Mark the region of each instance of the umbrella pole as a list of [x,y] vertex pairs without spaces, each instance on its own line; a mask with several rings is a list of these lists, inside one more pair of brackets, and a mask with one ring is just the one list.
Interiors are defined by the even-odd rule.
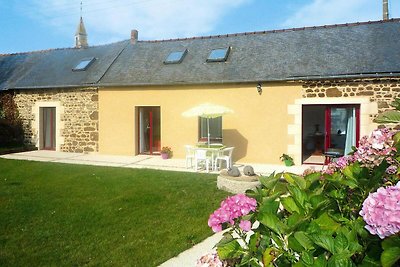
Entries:
[[209,123],[209,118],[207,118],[207,126],[208,140],[208,147],[210,147],[210,138]]

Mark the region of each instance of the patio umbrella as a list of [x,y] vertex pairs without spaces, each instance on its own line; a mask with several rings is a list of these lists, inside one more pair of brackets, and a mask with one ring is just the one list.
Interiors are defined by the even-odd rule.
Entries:
[[205,103],[200,105],[199,105],[192,108],[182,113],[183,116],[188,117],[199,117],[206,118],[207,120],[207,132],[208,136],[207,140],[209,146],[210,143],[210,137],[209,120],[210,118],[214,118],[222,116],[229,113],[233,113],[233,110],[230,109],[226,107],[209,103]]

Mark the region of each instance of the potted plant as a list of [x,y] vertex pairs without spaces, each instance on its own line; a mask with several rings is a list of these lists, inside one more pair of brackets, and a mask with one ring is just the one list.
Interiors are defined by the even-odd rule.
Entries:
[[294,162],[292,157],[284,153],[283,153],[281,157],[280,155],[280,159],[283,163],[284,161],[285,166],[293,166],[294,164]]
[[172,155],[172,151],[170,147],[166,146],[164,146],[163,148],[162,146],[161,152],[161,156],[163,159],[167,159],[171,157]]

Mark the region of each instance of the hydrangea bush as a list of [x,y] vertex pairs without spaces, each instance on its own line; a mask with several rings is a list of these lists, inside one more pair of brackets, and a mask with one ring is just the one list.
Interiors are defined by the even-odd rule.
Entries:
[[365,227],[371,234],[378,235],[382,239],[389,236],[394,235],[400,232],[400,182],[397,186],[381,187],[375,192],[370,194],[364,202],[360,213],[367,225]]
[[250,221],[246,220],[242,220],[238,223],[236,219],[248,214],[251,211],[255,211],[257,204],[256,200],[248,197],[243,194],[239,194],[234,196],[229,197],[221,203],[221,207],[211,214],[209,219],[208,224],[214,232],[218,232],[222,230],[222,225],[227,223],[233,226],[237,223],[243,231],[249,231],[251,225]]
[[230,197],[221,203],[221,207],[210,216],[208,223],[214,232],[227,229],[222,240],[216,245],[219,261],[232,266],[394,266],[400,263],[400,185],[399,180],[400,134],[388,128],[382,128],[374,131],[370,136],[362,138],[352,154],[339,159],[320,172],[307,171],[302,175],[287,173],[281,173],[259,178],[262,186],[255,191],[249,191],[244,194]]
[[214,251],[210,253],[204,255],[198,259],[195,266],[198,267],[226,267],[227,265],[219,259],[218,254]]

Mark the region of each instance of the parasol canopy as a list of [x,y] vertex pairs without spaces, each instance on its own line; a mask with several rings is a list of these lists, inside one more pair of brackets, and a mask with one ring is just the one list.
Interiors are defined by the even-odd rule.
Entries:
[[188,117],[197,117],[210,118],[214,118],[222,116],[229,113],[233,113],[233,110],[230,109],[226,107],[209,103],[206,103],[199,105],[192,108],[182,113],[183,116]]
[[233,110],[223,106],[209,103],[205,103],[200,105],[199,105],[192,108],[182,113],[183,117],[199,117],[206,118],[207,120],[208,146],[210,143],[209,118],[215,118],[231,113],[233,113]]

